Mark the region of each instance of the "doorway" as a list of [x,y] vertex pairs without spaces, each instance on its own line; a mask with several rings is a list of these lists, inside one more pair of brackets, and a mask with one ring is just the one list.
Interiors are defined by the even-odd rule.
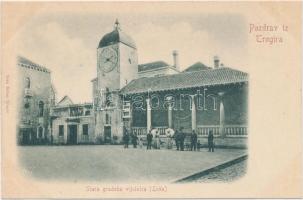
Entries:
[[111,126],[104,126],[104,142],[107,143],[111,143]]
[[68,137],[67,141],[68,139],[67,143],[70,144],[77,144],[77,125],[68,125]]
[[22,141],[21,143],[24,145],[28,145],[30,142],[30,130],[28,129],[23,129],[22,131],[21,129]]

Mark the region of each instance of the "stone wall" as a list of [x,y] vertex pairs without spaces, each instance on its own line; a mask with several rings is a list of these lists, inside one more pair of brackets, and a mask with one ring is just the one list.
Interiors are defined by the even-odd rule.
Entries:
[[[49,140],[50,135],[49,124],[49,114],[51,103],[53,103],[55,98],[51,82],[51,76],[50,72],[44,71],[29,65],[25,65],[22,63],[18,63],[17,70],[18,68],[18,87],[19,87],[17,96],[19,115],[19,124],[18,122],[19,130],[18,137],[19,143],[22,143],[23,138],[24,134],[31,134],[29,143],[33,144],[38,142],[36,139],[39,137],[38,130],[41,127],[43,131],[42,136],[39,140],[39,144],[43,141]],[[43,103],[43,115],[41,115],[39,107],[39,102],[41,107]]]

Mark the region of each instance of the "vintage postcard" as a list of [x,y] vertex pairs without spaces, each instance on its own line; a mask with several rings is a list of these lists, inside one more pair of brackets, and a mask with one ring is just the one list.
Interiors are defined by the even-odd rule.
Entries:
[[302,2],[107,2],[1,2],[1,136],[2,198],[254,198],[302,198],[302,128],[301,123],[302,7]]

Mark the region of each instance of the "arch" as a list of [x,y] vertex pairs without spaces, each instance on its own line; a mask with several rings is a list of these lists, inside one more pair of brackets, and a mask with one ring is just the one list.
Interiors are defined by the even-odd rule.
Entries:
[[206,98],[211,98],[212,100],[213,105],[211,106],[214,108],[212,108],[214,111],[217,110],[217,100],[215,95],[211,94],[209,96],[208,94]]
[[43,128],[40,126],[38,129],[38,138],[42,138],[43,136]]

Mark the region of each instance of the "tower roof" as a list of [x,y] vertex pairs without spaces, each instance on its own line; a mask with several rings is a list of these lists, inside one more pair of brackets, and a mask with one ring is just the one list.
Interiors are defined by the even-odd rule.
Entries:
[[105,47],[120,42],[124,44],[133,48],[136,48],[136,45],[133,39],[122,31],[119,24],[118,20],[116,20],[114,30],[111,32],[104,35],[100,41],[98,47],[99,48]]

